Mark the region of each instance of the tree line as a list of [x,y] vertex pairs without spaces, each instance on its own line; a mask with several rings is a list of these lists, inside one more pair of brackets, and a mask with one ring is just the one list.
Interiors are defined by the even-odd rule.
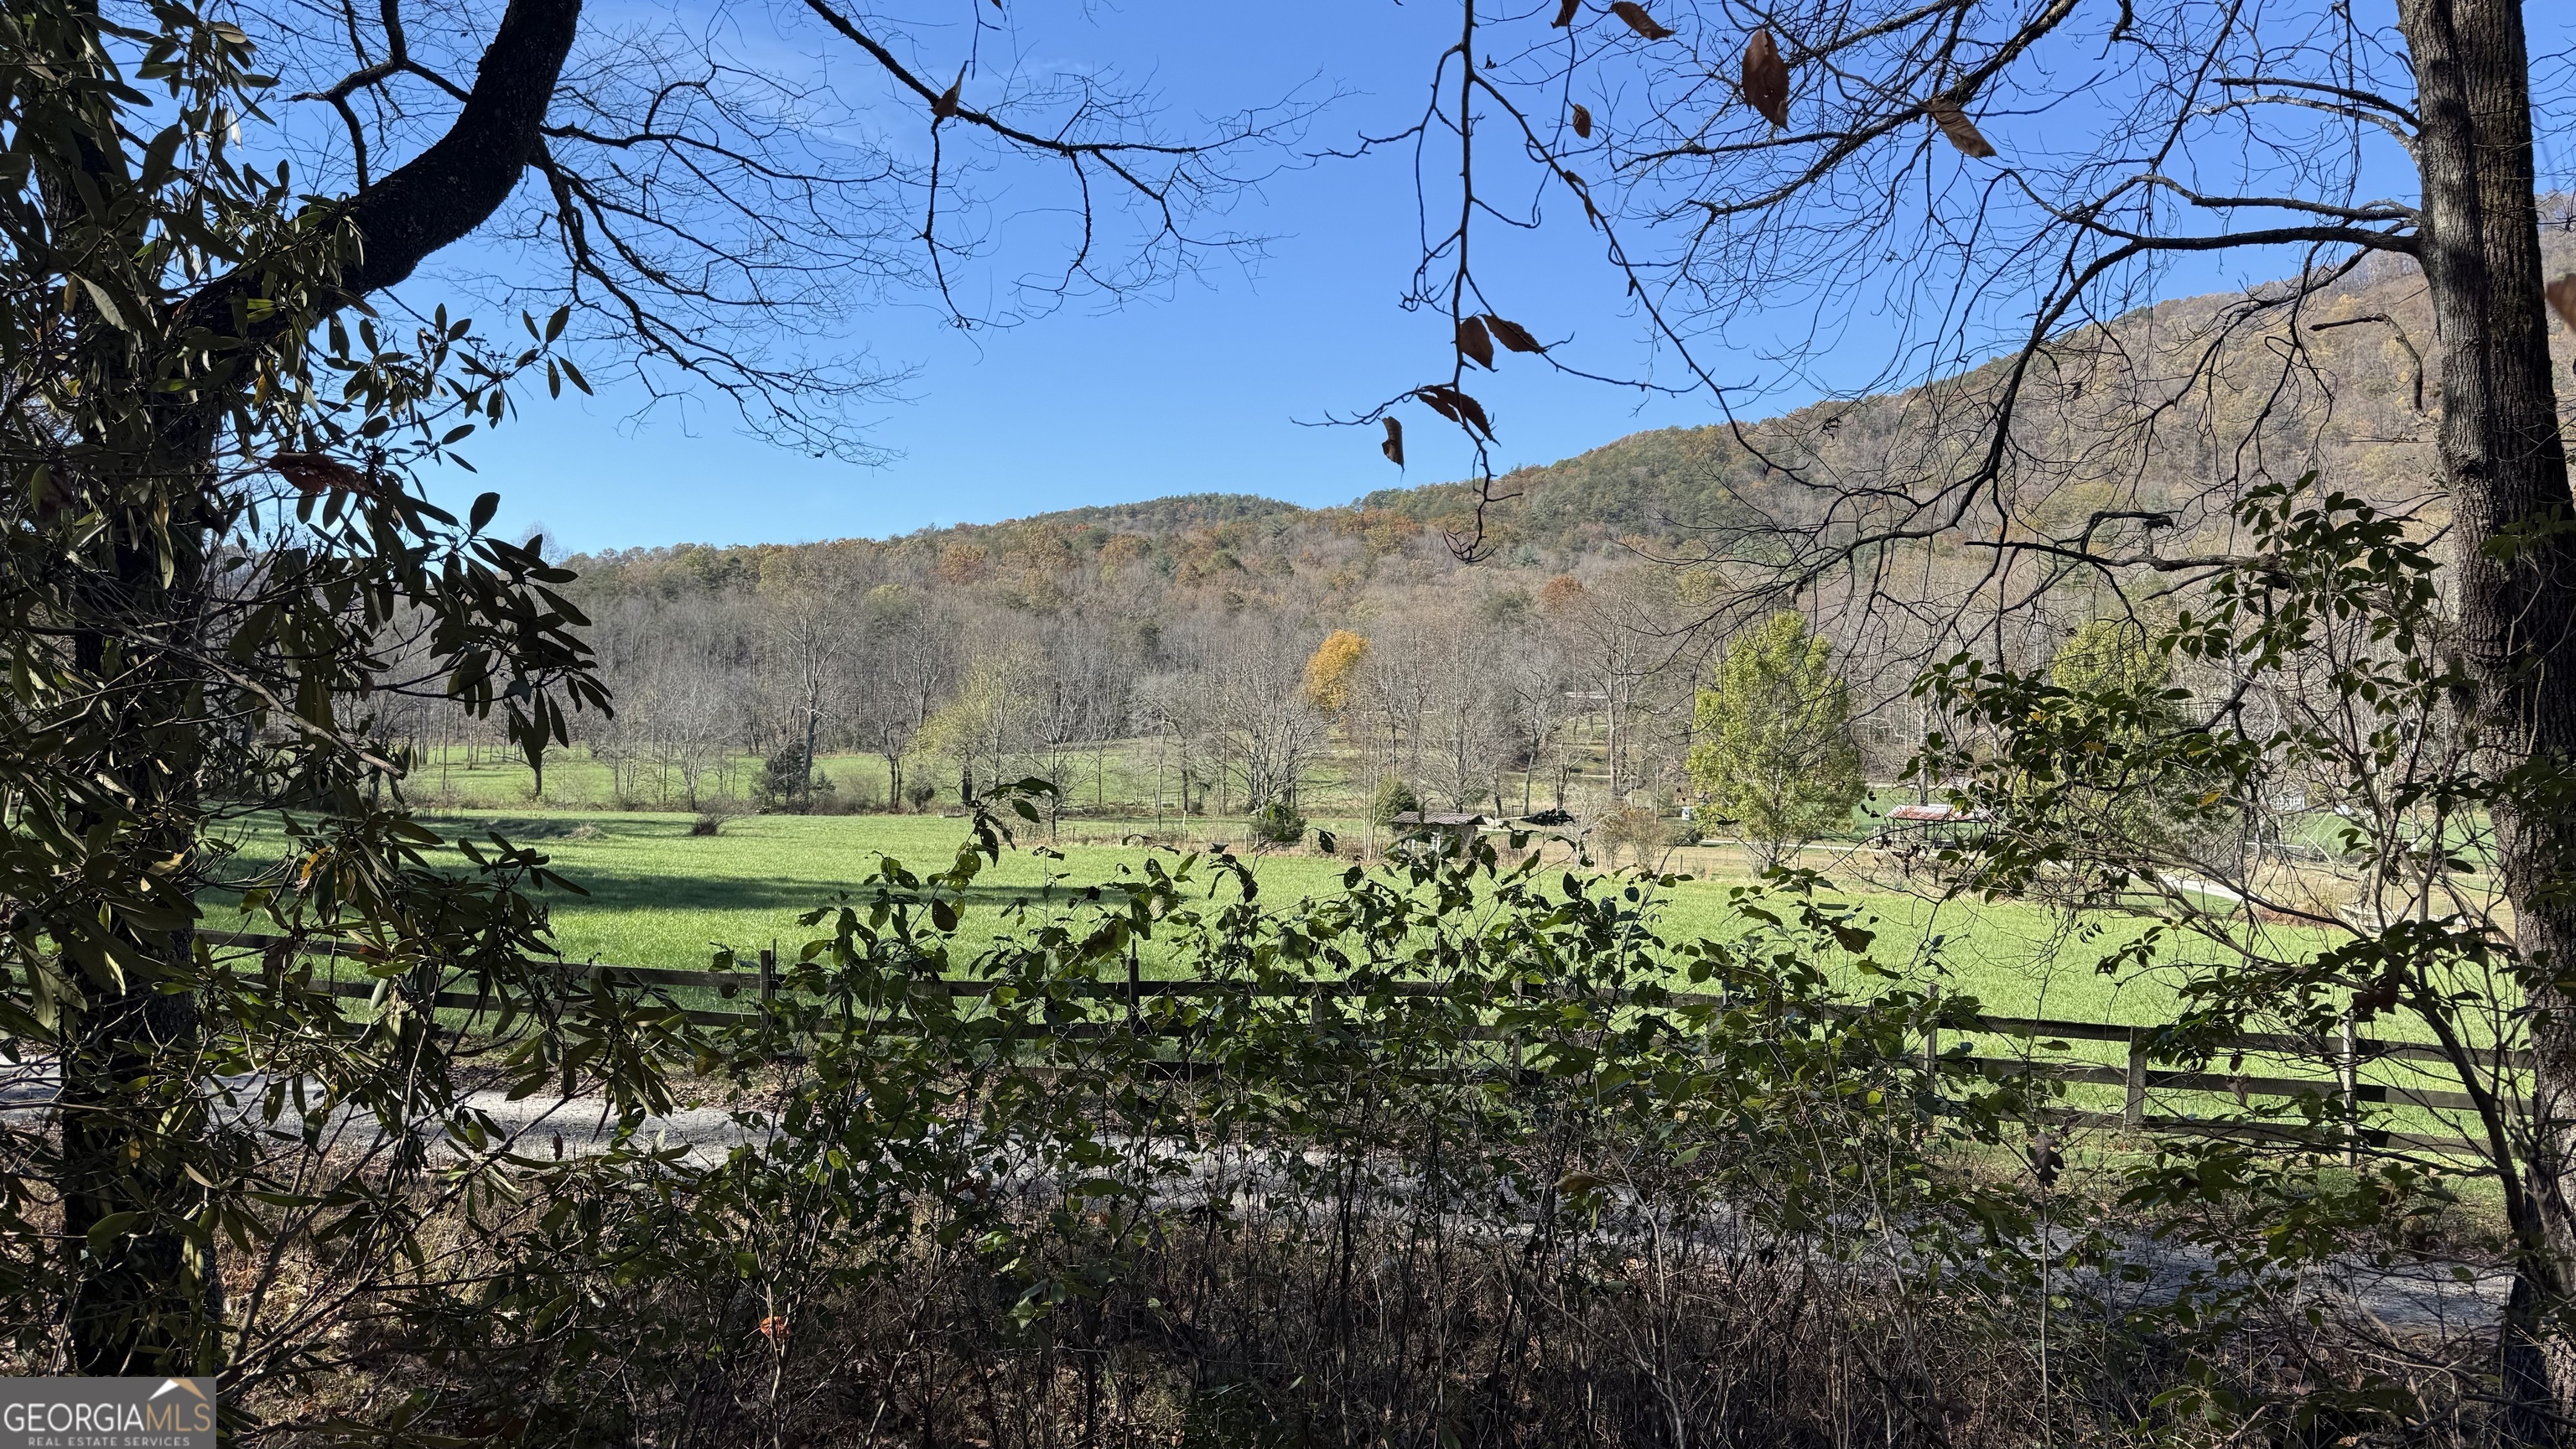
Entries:
[[[1641,561],[1588,552],[1567,570],[1457,565],[1423,529],[1392,550],[1301,548],[1251,586],[1190,584],[1140,561],[1190,552],[1193,541],[1043,529],[1044,546],[865,541],[745,550],[671,549],[567,560],[617,713],[580,722],[571,737],[611,772],[617,801],[644,809],[951,809],[985,786],[1035,775],[1059,787],[1059,809],[1188,819],[1322,809],[1358,815],[1393,788],[1433,809],[1517,817],[1557,811],[1589,821],[1624,806],[1666,811],[1711,792],[1691,765],[1716,719],[1696,696],[1716,680],[1708,643],[1689,629],[1700,579]],[[1816,646],[1834,656],[1835,722],[1826,737],[1851,756],[1848,776],[1892,777],[1922,737],[1922,709],[1903,692],[1903,659],[1849,653],[1827,625]],[[425,754],[474,748],[490,728],[427,704],[387,711],[388,736]],[[998,592],[985,574],[959,580],[958,547],[1009,560],[1017,587]],[[1365,584],[1337,586],[1353,554],[1375,565]]]

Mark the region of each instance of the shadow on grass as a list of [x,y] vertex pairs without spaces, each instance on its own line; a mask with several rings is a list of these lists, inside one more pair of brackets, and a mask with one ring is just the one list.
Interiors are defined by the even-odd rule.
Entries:
[[[587,890],[587,897],[550,897],[558,906],[577,899],[585,907],[622,910],[796,910],[845,904],[865,904],[873,895],[861,891],[858,880],[723,877],[704,880],[663,874],[564,867],[561,873]],[[975,885],[948,895],[971,907],[996,907],[1029,902],[1071,903],[1080,895],[1080,886],[1058,886],[1050,892],[1034,885]]]

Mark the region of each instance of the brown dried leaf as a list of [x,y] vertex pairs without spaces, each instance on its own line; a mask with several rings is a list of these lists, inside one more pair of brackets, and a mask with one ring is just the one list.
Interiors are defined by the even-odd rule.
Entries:
[[1997,154],[1993,146],[1958,105],[1946,98],[1935,98],[1926,103],[1925,110],[1946,137],[1960,152],[1973,158],[1990,158]]
[[1527,329],[1516,323],[1493,314],[1486,314],[1482,319],[1488,332],[1508,350],[1530,354],[1543,354],[1546,350]]
[[963,79],[965,72],[962,66],[958,77],[947,90],[934,99],[931,110],[935,120],[945,120],[959,113]]
[[1584,208],[1588,224],[1598,228],[1601,223],[1601,216],[1589,195],[1587,184],[1581,176],[1569,169],[1559,168],[1559,177],[1577,196]]
[[1445,417],[1467,427],[1491,441],[1494,435],[1488,416],[1478,401],[1457,388],[1441,384],[1418,389],[1414,395]]
[[272,456],[268,464],[301,492],[312,494],[335,490],[364,494],[372,493],[371,486],[364,476],[344,462],[323,454],[307,452],[281,452]]
[[1391,415],[1382,419],[1386,436],[1381,445],[1381,450],[1388,460],[1400,468],[1404,466],[1403,433],[1402,425],[1399,419]]
[[1570,26],[1577,15],[1580,7],[1580,0],[1562,0],[1558,13],[1551,23],[1554,28],[1564,28]]
[[1756,30],[1749,39],[1742,60],[1742,89],[1745,100],[1776,127],[1785,127],[1788,123],[1789,73],[1768,28]]
[[1485,436],[1490,442],[1495,436],[1487,414],[1479,402],[1470,395],[1460,392],[1458,396],[1458,404],[1464,420]]
[[1571,107],[1571,120],[1572,128],[1578,137],[1587,139],[1592,135],[1593,123],[1591,114],[1585,106],[1578,103]]
[[1492,370],[1494,359],[1493,342],[1484,325],[1476,316],[1461,318],[1456,327],[1456,346],[1461,355],[1476,362],[1488,370]]
[[1648,41],[1670,38],[1675,32],[1659,23],[1636,0],[1616,0],[1609,9],[1634,31]]
[[2571,272],[2546,284],[2544,291],[2546,299],[2562,321],[2572,330],[2576,330],[2576,272]]

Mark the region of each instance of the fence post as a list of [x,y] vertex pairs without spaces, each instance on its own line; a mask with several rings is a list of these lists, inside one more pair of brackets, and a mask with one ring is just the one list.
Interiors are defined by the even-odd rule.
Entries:
[[760,950],[758,957],[758,986],[759,1002],[765,1011],[773,1002],[776,990],[776,950],[774,946]]
[[2358,1084],[2359,1044],[2355,1019],[2348,1010],[2341,1023],[2338,1074],[2341,1099],[2346,1115],[2345,1133],[2346,1141],[2345,1159],[2348,1166],[2357,1166],[2359,1161]]
[[1921,1051],[1922,1069],[1928,1077],[1936,1076],[1940,1051],[1937,1018],[1939,987],[1935,985],[1926,989],[1927,1018]]
[[2123,1127],[2134,1130],[2143,1128],[2146,1120],[2148,1061],[2143,1046],[2143,1028],[2131,1027],[2128,1033],[2123,1116]]

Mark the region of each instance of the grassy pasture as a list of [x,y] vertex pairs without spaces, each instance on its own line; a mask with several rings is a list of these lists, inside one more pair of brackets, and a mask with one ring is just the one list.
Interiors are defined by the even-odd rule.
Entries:
[[[546,850],[555,867],[587,891],[550,902],[558,944],[567,960],[653,967],[703,968],[719,945],[747,954],[774,941],[789,952],[816,932],[797,924],[799,914],[855,890],[886,855],[920,872],[944,867],[964,837],[964,821],[935,815],[736,816],[714,837],[691,836],[686,814],[507,810],[443,812],[427,818],[449,836],[495,833]],[[2024,902],[1934,901],[1890,890],[1852,886],[1839,892],[1874,917],[1878,966],[1977,997],[1992,1014],[2136,1025],[2161,1024],[2176,1013],[2171,977],[2199,946],[2178,939],[2145,971],[2105,977],[2094,964],[2147,928],[2139,917],[2105,912],[2078,915]],[[1139,869],[1149,847],[1119,840],[1153,824],[1087,819],[1066,822],[1051,845],[1045,827],[1023,827],[1020,845],[979,878],[962,924],[963,944],[971,951],[1004,926],[999,907]],[[1662,928],[1673,937],[1727,934],[1729,894],[1747,882],[1738,853],[1701,848],[1670,852],[1665,868],[1692,876],[1661,896]],[[1335,889],[1353,861],[1303,850],[1247,855],[1265,898],[1280,905]],[[1977,1043],[1980,1054],[2115,1064],[2124,1052],[2119,1043],[2076,1041],[2057,1049],[1992,1036]],[[2117,1109],[2118,1088],[2076,1085],[2068,1100],[2096,1110]],[[2367,1080],[2437,1086],[2399,1063],[2370,1067]],[[1857,861],[1820,849],[1806,862],[1844,881]],[[247,856],[275,853],[278,838],[253,832],[239,843]],[[2427,1131],[2428,1114],[2407,1110],[2391,1126]],[[1876,984],[1843,964],[1847,987],[1864,992]],[[2211,1110],[2214,1102],[2157,1103],[2156,1110]],[[1145,969],[1156,976],[1176,969],[1148,950]],[[1360,840],[1357,821],[1317,821]],[[1240,823],[1216,822],[1217,834],[1240,840]],[[2393,1020],[2374,1030],[2409,1035]]]
[[[434,814],[427,821],[450,835],[497,833],[544,849],[557,868],[589,892],[551,901],[558,942],[568,959],[655,967],[703,967],[717,945],[748,951],[775,941],[791,947],[808,934],[795,917],[855,888],[887,854],[918,870],[944,867],[963,838],[963,821],[934,815],[737,816],[714,837],[691,837],[689,816],[668,813],[475,811]],[[1878,960],[1892,969],[1928,974],[1936,956],[1954,989],[1973,992],[2000,1013],[2151,1024],[2171,1014],[2171,992],[2153,981],[2110,982],[2092,969],[2100,955],[2144,928],[2138,919],[2108,915],[2070,921],[2063,913],[2021,903],[1933,903],[1894,892],[1854,890],[1845,893],[1879,918]],[[1060,831],[1053,860],[1026,847],[1008,852],[974,887],[985,906],[1037,897],[1050,883],[1079,886],[1139,868],[1149,848],[1111,841],[1151,823],[1083,820]],[[1728,893],[1745,882],[1732,851],[1675,851],[1669,867],[1695,875],[1662,897],[1663,924],[1673,935],[1708,935],[1725,930]],[[1267,897],[1283,902],[1335,888],[1353,862],[1306,850],[1249,856]],[[970,941],[999,925],[994,912],[968,910]],[[253,858],[279,849],[275,837],[254,833],[240,843]],[[1022,847],[1047,846],[1046,830],[1023,828]],[[1321,823],[1360,836],[1355,821]]]

